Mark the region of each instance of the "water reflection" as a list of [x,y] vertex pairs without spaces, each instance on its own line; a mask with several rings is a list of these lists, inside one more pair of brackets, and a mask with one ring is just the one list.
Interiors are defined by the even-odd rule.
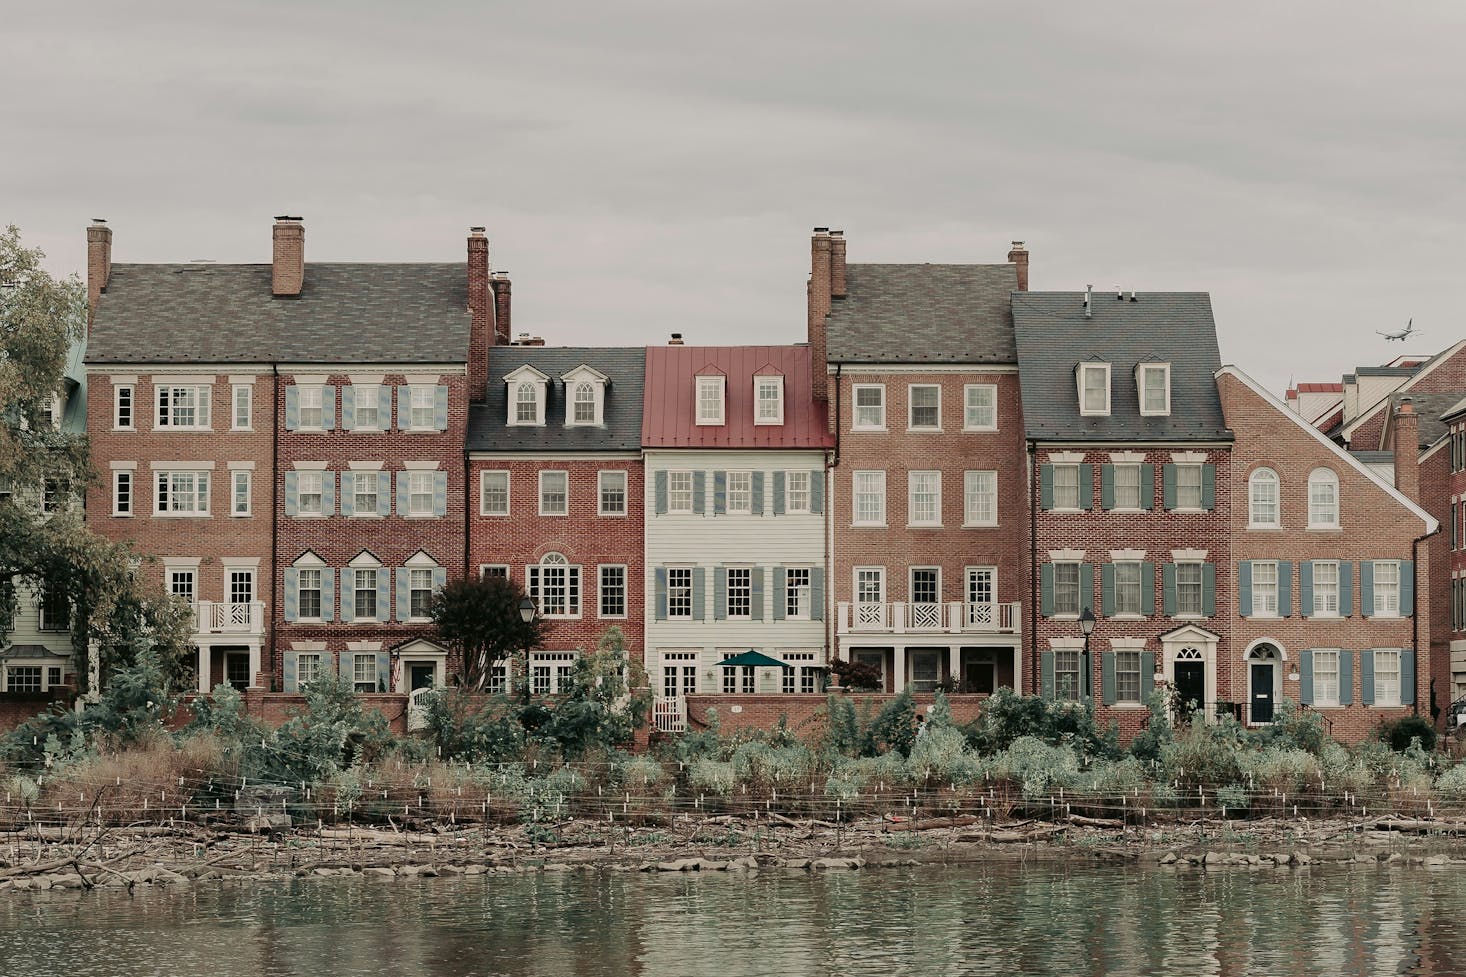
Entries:
[[1453,973],[1466,966],[1466,880],[1447,870],[1344,868],[1177,871],[1140,868],[995,865],[816,875],[773,872],[751,877],[723,875],[555,874],[426,880],[306,880],[274,884],[206,884],[184,889],[125,892],[9,894],[0,898],[0,973],[6,977],[120,975],[433,975],[437,977],[563,977],[567,975],[985,975],[1048,974],[1267,975]]

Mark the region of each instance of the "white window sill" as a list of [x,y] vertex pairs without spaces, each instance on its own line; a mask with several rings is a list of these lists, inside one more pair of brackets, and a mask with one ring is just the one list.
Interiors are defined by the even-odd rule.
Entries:
[[995,528],[999,526],[999,522],[993,521],[991,522],[966,522],[962,523],[962,528]]
[[422,519],[443,518],[432,513],[408,513],[403,516],[403,518],[414,519]]
[[1280,615],[1276,612],[1263,612],[1259,611],[1248,615],[1241,615],[1249,619],[1272,620],[1276,620],[1280,619]]
[[1079,410],[1079,416],[1084,417],[1107,417],[1111,416],[1111,411],[1107,410],[1101,411],[1089,411]]
[[662,515],[677,516],[690,516],[696,514],[691,510],[669,510]]
[[156,518],[212,518],[211,514],[207,512],[154,512]]
[[852,433],[885,433],[888,429],[884,426],[854,426],[850,429]]
[[1337,702],[1325,703],[1315,702],[1309,706],[1310,709],[1317,710],[1324,710],[1341,709],[1346,707]]
[[1344,616],[1336,612],[1314,612],[1303,616],[1311,620],[1344,620]]
[[327,429],[320,427],[312,427],[298,426],[295,428],[289,430],[289,433],[325,433]]
[[1127,612],[1125,613],[1116,613],[1112,615],[1108,615],[1108,620],[1119,621],[1133,621],[1144,620],[1148,617],[1142,613],[1136,612]]
[[992,433],[996,432],[1000,429],[995,426],[986,426],[974,427],[964,426],[961,431],[968,433]]
[[112,517],[117,518],[132,518],[134,513],[128,512],[119,512],[115,511],[112,513]]
[[538,512],[539,517],[554,518],[567,518],[569,513],[563,512],[547,512],[542,510]]
[[360,433],[383,433],[385,429],[374,426],[370,427],[358,426],[347,427],[343,426],[342,430],[346,432],[355,434]]
[[603,613],[598,616],[602,620],[626,620],[629,616],[625,614],[605,614]]
[[710,420],[699,419],[695,422],[695,426],[724,426],[724,422],[722,419]]
[[886,523],[882,522],[878,523],[872,522],[855,522],[851,524],[851,528],[886,528]]
[[509,516],[509,512],[486,512],[480,511],[479,516],[483,518],[505,518]]
[[[1139,507],[1121,507],[1117,506],[1105,511],[1116,514],[1138,514],[1150,512],[1152,510]],[[1180,510],[1171,510],[1174,511],[1182,511]]]
[[938,529],[943,528],[943,524],[939,522],[925,522],[921,523],[908,523],[906,528],[919,529],[927,529],[925,528]]
[[582,616],[578,614],[572,615],[563,615],[541,614],[541,620],[580,620]]
[[943,429],[940,427],[912,427],[908,426],[906,430],[907,433],[942,433]]
[[598,511],[597,516],[604,518],[626,518],[627,513],[623,512],[604,512]]
[[364,512],[353,511],[348,518],[359,519],[383,519],[383,515],[374,511]]
[[432,617],[411,617],[402,623],[411,624],[427,624],[432,622]]
[[1049,616],[1049,620],[1062,621],[1077,621],[1080,615],[1076,612],[1060,612]]
[[1144,703],[1133,701],[1115,702],[1107,708],[1130,711],[1131,710],[1140,710],[1148,708]]
[[230,427],[230,433],[252,433],[254,429],[251,427]]
[[1404,708],[1406,707],[1399,703],[1381,703],[1377,702],[1369,705],[1367,708],[1372,709],[1397,709]]
[[1282,527],[1278,524],[1255,524],[1249,523],[1247,527],[1248,531],[1281,531]]
[[301,512],[297,511],[295,518],[310,519],[321,519],[325,518],[325,514],[322,512]]
[[[1202,514],[1214,511],[1203,507],[1181,507],[1179,506],[1165,511],[1177,514]],[[1143,511],[1151,511],[1149,510],[1140,510]]]
[[200,433],[213,433],[212,427],[184,427],[162,426],[155,426],[152,433],[179,433],[183,434]]
[[230,512],[230,518],[247,518],[252,516],[252,512]]
[[1204,620],[1208,619],[1208,615],[1197,613],[1181,613],[1170,616],[1177,620]]
[[808,509],[787,509],[782,515],[810,515],[814,514]]
[[137,428],[132,426],[124,427],[113,426],[110,430],[113,433],[136,432]]

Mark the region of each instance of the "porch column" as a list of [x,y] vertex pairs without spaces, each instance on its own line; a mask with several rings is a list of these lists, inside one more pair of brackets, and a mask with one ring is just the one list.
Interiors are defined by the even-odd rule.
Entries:
[[198,671],[199,693],[208,694],[211,690],[210,664],[212,653],[212,648],[208,646],[199,646],[196,650],[198,657]]
[[961,686],[960,663],[961,650],[959,646],[950,646],[948,650],[948,678],[954,685],[954,687],[960,691]]
[[906,650],[904,645],[895,645],[893,652],[893,666],[894,672],[893,676],[892,691],[898,693],[906,687]]
[[265,687],[260,684],[260,674],[262,667],[261,656],[261,648],[259,644],[252,644],[249,649],[250,688],[262,689]]

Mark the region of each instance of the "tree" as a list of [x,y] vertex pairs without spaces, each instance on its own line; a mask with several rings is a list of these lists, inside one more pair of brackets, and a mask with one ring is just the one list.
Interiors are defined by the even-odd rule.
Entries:
[[543,731],[543,735],[556,741],[566,758],[577,758],[594,748],[608,748],[631,743],[635,731],[647,723],[652,698],[644,669],[629,659],[622,630],[613,626],[603,634],[594,653],[580,656]]
[[80,501],[92,479],[86,435],[65,431],[50,407],[66,393],[66,361],[73,346],[84,338],[87,320],[86,290],[77,278],[56,279],[42,268],[43,252],[23,247],[18,229],[11,225],[0,236],[0,641],[7,635],[20,595],[43,587],[63,597],[70,608],[72,646],[78,674],[88,681],[87,650],[94,645],[100,649],[102,669],[133,660],[135,647],[148,644],[157,655],[165,676],[178,677],[187,643],[187,610],[157,587],[151,590],[134,570],[136,559],[129,548],[91,533],[83,521]]
[[519,585],[504,577],[491,577],[450,581],[433,596],[431,615],[438,635],[443,641],[457,646],[463,654],[462,685],[479,693],[486,689],[493,667],[543,644],[549,626],[537,614],[528,624],[522,620],[519,607],[525,593]]

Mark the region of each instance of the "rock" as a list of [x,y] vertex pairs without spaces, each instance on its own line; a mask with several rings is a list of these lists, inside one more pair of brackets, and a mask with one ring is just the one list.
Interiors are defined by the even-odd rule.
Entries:
[[293,825],[293,821],[289,815],[280,811],[256,814],[246,819],[244,825],[246,830],[257,833],[271,833],[289,830]]
[[1161,855],[1158,861],[1159,864],[1166,865],[1174,864],[1178,859],[1174,851],[1168,851]]
[[367,876],[388,878],[396,876],[396,872],[393,868],[385,866],[374,866],[363,869],[363,875]]
[[398,867],[397,874],[401,876],[416,876],[421,872],[420,867],[414,864],[405,864]]
[[314,869],[313,874],[317,876],[328,877],[335,876],[337,873],[335,869],[327,867],[318,867]]
[[1433,855],[1425,858],[1424,863],[1427,866],[1443,866],[1450,864],[1450,857],[1443,855]]
[[782,867],[793,869],[806,869],[810,868],[811,864],[810,860],[806,858],[793,858],[782,861]]
[[758,859],[752,856],[746,856],[734,860],[727,863],[727,868],[733,871],[756,870],[760,867]]
[[541,868],[545,872],[562,872],[570,870],[570,866],[564,863],[547,863]]
[[424,866],[419,868],[417,875],[424,877],[438,877],[440,873],[436,867],[432,866]]
[[440,874],[445,875],[460,875],[464,874],[464,868],[453,864],[448,864],[439,867]]
[[80,889],[85,887],[85,884],[79,876],[74,874],[67,876],[52,876],[52,888],[73,889]]
[[463,868],[464,875],[478,875],[485,874],[488,870],[487,866],[480,864],[469,864]]
[[842,858],[821,858],[811,862],[810,867],[812,869],[829,871],[834,870],[847,870],[861,867],[856,859]]
[[1201,862],[1204,866],[1217,866],[1225,863],[1226,857],[1224,854],[1214,851],[1209,851],[1202,857]]
[[1291,855],[1291,863],[1297,865],[1308,865],[1312,863],[1312,857],[1306,853],[1296,852]]

